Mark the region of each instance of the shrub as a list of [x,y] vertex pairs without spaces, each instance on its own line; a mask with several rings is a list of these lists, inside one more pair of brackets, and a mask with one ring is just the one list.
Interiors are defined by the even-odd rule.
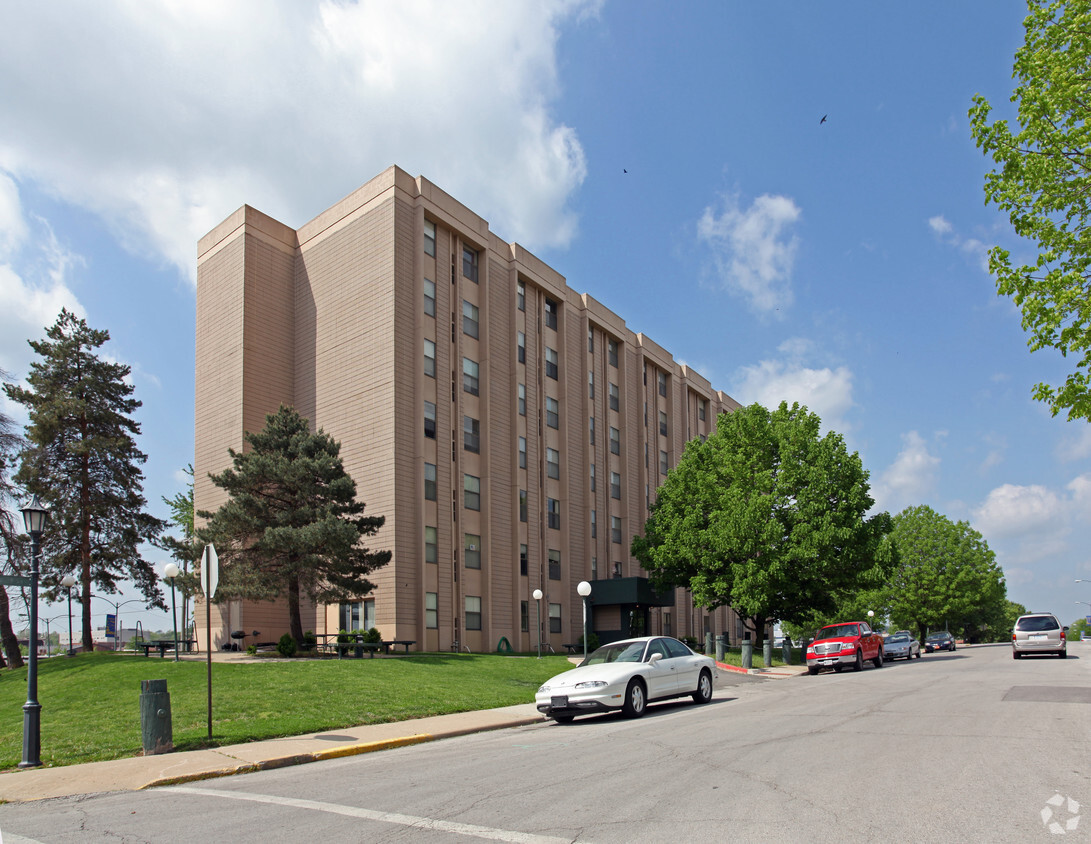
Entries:
[[[600,645],[599,637],[593,632],[587,636],[587,649],[589,652],[598,649]],[[584,638],[582,633],[578,640],[578,644],[583,645]]]
[[377,628],[371,627],[364,635],[364,641],[368,643],[378,643],[382,641],[381,635]]
[[297,648],[296,642],[290,633],[285,633],[280,638],[277,645],[277,650],[283,657],[291,657],[295,655]]
[[253,656],[257,654],[257,647],[255,643],[248,645],[246,650],[248,655]]

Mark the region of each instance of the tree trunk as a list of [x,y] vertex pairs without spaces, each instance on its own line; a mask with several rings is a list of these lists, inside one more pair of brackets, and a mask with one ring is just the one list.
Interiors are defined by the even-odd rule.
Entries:
[[298,577],[292,574],[288,580],[288,601],[290,630],[291,634],[297,645],[303,643],[303,634],[300,609],[300,589]]
[[10,616],[10,608],[8,596],[4,587],[0,586],[0,640],[2,640],[3,650],[7,658],[7,664],[13,668],[20,668],[24,665],[17,637],[12,627]]

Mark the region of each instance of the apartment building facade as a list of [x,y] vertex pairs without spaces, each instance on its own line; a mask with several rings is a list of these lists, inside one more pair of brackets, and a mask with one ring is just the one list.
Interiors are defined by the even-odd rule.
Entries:
[[[286,403],[335,438],[369,514],[386,516],[385,525],[369,546],[392,551],[392,561],[373,575],[375,591],[346,606],[306,606],[304,628],[319,632],[378,627],[384,638],[413,641],[418,650],[535,650],[539,640],[555,649],[577,641],[583,629],[580,581],[591,583],[590,626],[602,642],[644,632],[703,638],[706,632],[740,634],[739,621],[730,609],[702,612],[682,589],[656,595],[629,549],[632,537],[641,531],[656,490],[690,438],[711,433],[718,415],[739,405],[589,295],[570,290],[562,276],[523,248],[496,237],[487,222],[427,180],[391,167],[297,231],[245,205],[200,240],[198,251],[195,495],[197,509],[216,509],[225,499],[207,477],[229,465],[228,448],[243,449],[243,433],[263,428],[265,416]],[[285,605],[241,601],[212,607],[213,648],[229,642],[231,631],[260,631],[262,640],[273,640],[288,629]],[[203,603],[198,608],[198,635],[205,630]]]

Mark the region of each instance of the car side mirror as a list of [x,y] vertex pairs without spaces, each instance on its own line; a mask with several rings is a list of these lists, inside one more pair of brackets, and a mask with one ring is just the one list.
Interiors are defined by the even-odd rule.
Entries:
[[1069,626],[1064,626],[1063,629],[1066,633],[1069,629]]
[[663,658],[661,653],[653,653],[649,660],[649,664],[654,665]]

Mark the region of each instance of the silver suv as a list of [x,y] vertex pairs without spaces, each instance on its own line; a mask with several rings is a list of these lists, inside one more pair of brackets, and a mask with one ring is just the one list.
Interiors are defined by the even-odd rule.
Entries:
[[1013,659],[1019,659],[1024,654],[1051,653],[1063,658],[1067,657],[1066,644],[1066,633],[1068,628],[1061,625],[1052,613],[1033,613],[1020,616],[1016,621],[1012,635]]

